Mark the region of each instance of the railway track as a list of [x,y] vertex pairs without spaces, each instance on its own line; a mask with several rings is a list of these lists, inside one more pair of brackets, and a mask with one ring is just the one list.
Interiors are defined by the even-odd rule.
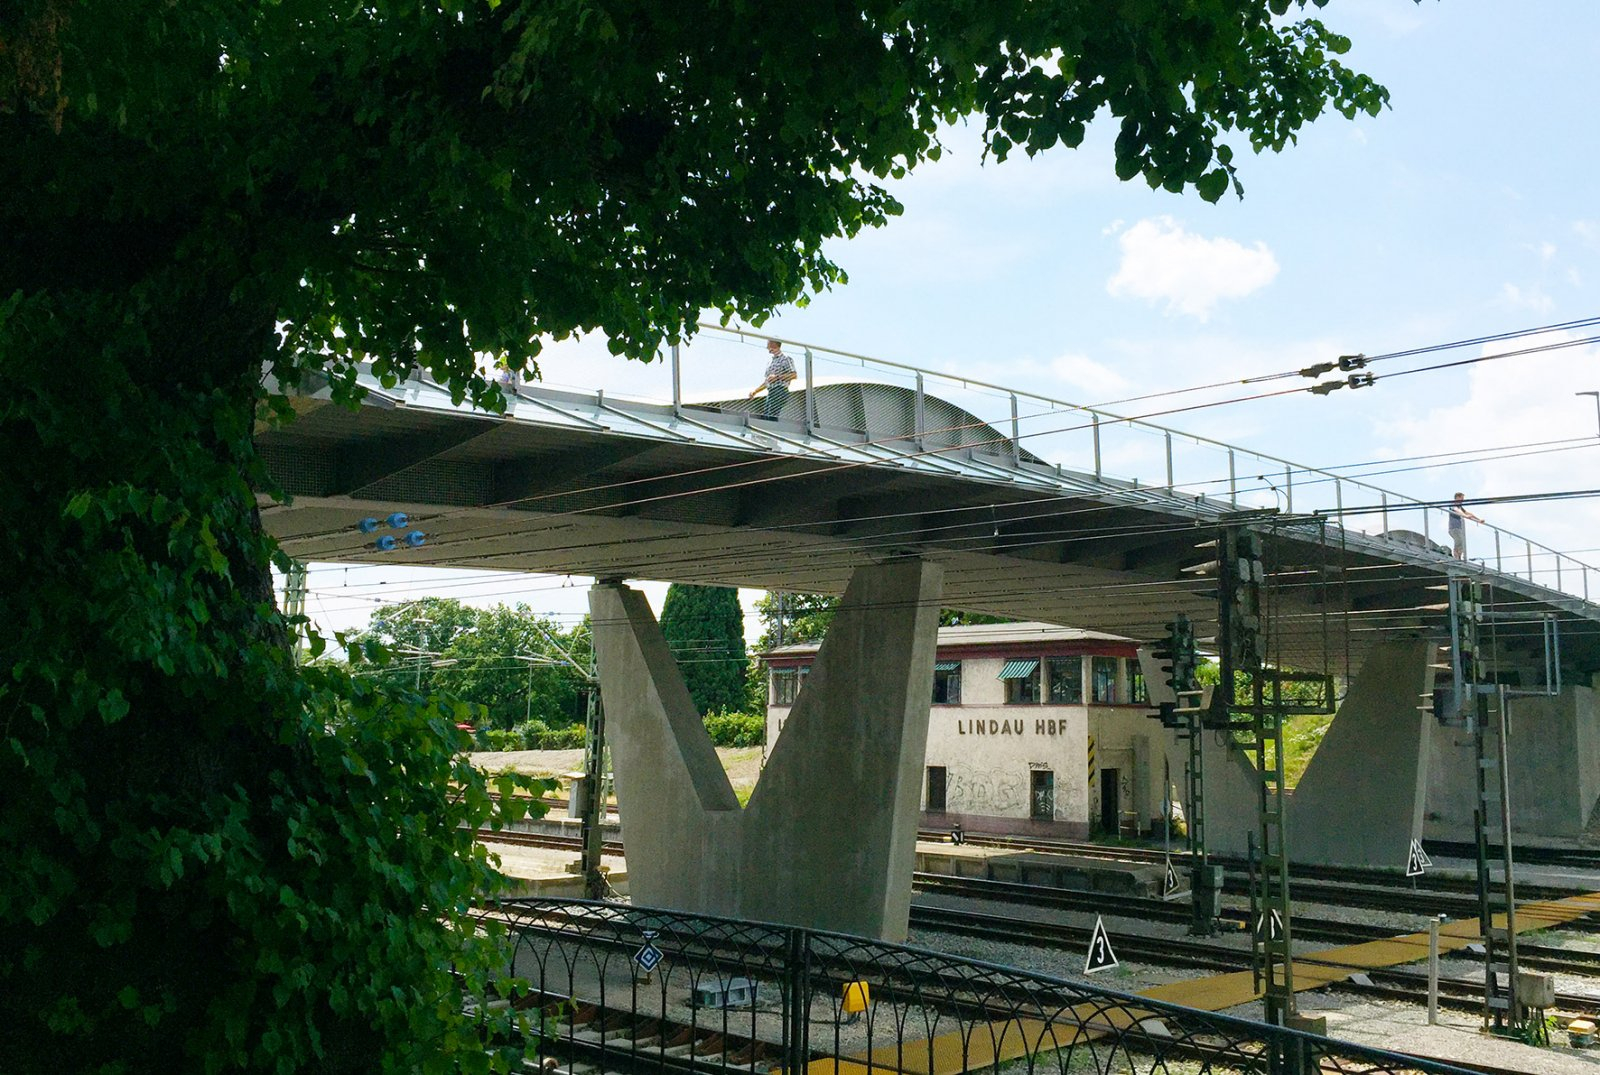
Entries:
[[[1514,856],[1518,863],[1588,869],[1600,871],[1600,849],[1556,848],[1533,846],[1514,846]],[[1463,842],[1432,840],[1425,840],[1424,845],[1431,855],[1469,859],[1477,857],[1475,845]],[[1497,860],[1501,853],[1500,845],[1492,843],[1489,847],[1489,855]]]
[[[1447,915],[1452,918],[1476,918],[1478,911],[1477,896],[1465,881],[1442,892],[1437,883],[1451,878],[1429,878],[1428,888],[1401,888],[1390,881],[1384,885],[1352,880],[1352,877],[1387,877],[1378,870],[1334,870],[1329,867],[1298,868],[1292,888],[1296,902],[1421,915]],[[477,833],[478,840],[571,851],[580,848],[577,838],[526,832],[480,829]],[[1524,901],[1559,899],[1588,889],[1518,884],[1517,893]],[[1138,848],[1098,848],[1094,845],[1065,845],[1095,847],[1099,857],[1125,859],[1131,853],[1136,853],[1134,861],[1162,863],[1162,853]],[[1231,896],[1249,897],[1250,885],[1244,872],[1229,872],[1222,890]],[[1592,917],[1562,927],[1583,933],[1600,930],[1600,921]],[[1070,893],[1070,889],[1050,889],[1018,884],[1019,896],[1036,896],[1043,893]],[[624,854],[621,841],[608,840],[601,846],[604,854]],[[1325,940],[1350,939],[1336,936],[1340,923],[1326,923]],[[934,885],[935,873],[917,873],[919,883]],[[1163,901],[1144,901],[1154,918]],[[1093,898],[1091,893],[1077,893],[1077,897]]]
[[[969,911],[913,906],[911,917],[912,927],[982,938],[991,941],[1037,947],[1042,944],[1066,949],[1087,950],[1092,928],[1036,921],[1019,922],[1009,918]],[[1229,972],[1250,969],[1252,956],[1246,950],[1200,941],[1121,934],[1114,937],[1113,946],[1123,958],[1156,965],[1186,967]],[[1426,1001],[1426,980],[1420,973],[1394,969],[1376,969],[1351,966],[1349,971],[1364,977],[1365,981],[1348,980],[1338,987],[1363,995],[1415,1003]],[[1440,977],[1440,1005],[1467,1011],[1482,1010],[1482,984],[1472,979]],[[1600,1014],[1600,999],[1578,994],[1558,994],[1556,998],[1560,1012],[1586,1016]],[[1311,953],[1295,956],[1298,963],[1327,963]]]
[[[1337,896],[1341,890],[1350,890],[1353,896],[1366,902],[1345,905],[1397,910],[1415,906],[1416,898],[1455,894],[1476,897],[1476,880],[1471,877],[1432,873],[1419,885],[1399,871],[1364,867],[1344,867],[1295,864],[1290,869],[1297,896],[1309,899]],[[1163,865],[1167,853],[1155,848],[1113,847],[1092,843],[967,834],[964,843],[975,846],[994,847],[1154,865]],[[1528,900],[1556,899],[1600,888],[1600,878],[1593,886],[1517,883],[1518,897]],[[1245,893],[1248,863],[1238,856],[1212,855],[1211,862],[1226,867],[1225,891]],[[1455,904],[1455,911],[1446,906],[1421,913],[1445,913],[1454,916],[1477,913],[1475,900]],[[920,837],[929,840],[947,839],[948,832],[924,831]],[[1400,893],[1393,902],[1384,903],[1383,889]],[[1174,850],[1173,859],[1181,868],[1187,854]],[[1518,860],[1532,862],[1518,849]],[[1317,901],[1341,904],[1340,900],[1331,898]]]
[[[485,842],[573,851],[581,851],[581,842],[578,838],[507,830],[478,829],[474,837],[480,842]],[[603,841],[602,854],[624,855],[624,845],[619,841]]]
[[[1151,921],[1186,923],[1191,919],[1188,904],[1138,897],[1092,893],[933,874],[915,874],[914,887],[919,891],[981,901],[1002,901],[1083,913],[1109,913]],[[1600,952],[1577,951],[1518,940],[1519,961],[1524,969],[1584,977],[1600,977]],[[1291,925],[1296,939],[1341,944],[1355,944],[1395,937],[1395,929],[1321,919],[1295,914]],[[1223,920],[1243,932],[1249,928],[1247,910],[1224,908]]]

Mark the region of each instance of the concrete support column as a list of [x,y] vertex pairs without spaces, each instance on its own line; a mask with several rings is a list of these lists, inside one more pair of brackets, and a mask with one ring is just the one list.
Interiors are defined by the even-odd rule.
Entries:
[[[1228,732],[1207,730],[1201,733],[1203,742],[1207,847],[1211,853],[1244,855],[1248,849],[1250,836],[1259,830],[1258,779],[1253,765],[1243,750],[1233,745]],[[1187,759],[1187,744],[1179,743],[1174,746],[1176,772],[1182,772]]]
[[[1228,732],[1202,731],[1206,844],[1209,852],[1242,855],[1247,851],[1249,835],[1259,829],[1258,780],[1253,766],[1243,751],[1231,745]],[[1176,731],[1163,729],[1162,745],[1179,802],[1185,802],[1189,756],[1188,744]],[[1145,680],[1148,700],[1153,705],[1163,702],[1176,702],[1176,697],[1151,646],[1138,649],[1138,657]]]
[[898,941],[906,937],[942,578],[939,566],[911,559],[857,569],[749,803],[741,810],[644,596],[620,584],[601,584],[590,591],[595,647],[626,843],[630,893],[641,904],[826,929]]
[[[1510,702],[1509,768],[1514,829],[1516,836],[1575,838],[1600,827],[1600,695],[1590,687],[1569,685],[1557,696],[1516,696]],[[1458,840],[1472,839],[1472,812],[1475,795],[1473,737],[1463,729],[1434,726],[1426,834],[1431,837]],[[1497,783],[1491,783],[1492,810],[1499,800]]]
[[1288,845],[1291,858],[1300,862],[1405,868],[1410,841],[1421,837],[1427,791],[1431,717],[1421,708],[1433,687],[1435,643],[1421,638],[1382,641],[1369,652],[1291,799]]

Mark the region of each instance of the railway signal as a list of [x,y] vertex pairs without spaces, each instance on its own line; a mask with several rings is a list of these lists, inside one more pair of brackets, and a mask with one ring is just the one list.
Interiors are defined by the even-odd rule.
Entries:
[[1183,724],[1179,711],[1189,708],[1199,690],[1197,675],[1197,653],[1193,627],[1187,616],[1180,614],[1166,626],[1167,636],[1153,647],[1151,652],[1158,662],[1165,683],[1174,693],[1175,701],[1157,703],[1157,716],[1165,727],[1176,728]]

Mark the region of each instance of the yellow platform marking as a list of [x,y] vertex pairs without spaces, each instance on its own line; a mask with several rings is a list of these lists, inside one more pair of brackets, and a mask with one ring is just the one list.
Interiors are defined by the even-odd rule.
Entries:
[[[884,1047],[850,1057],[819,1059],[808,1064],[807,1075],[952,1075],[1041,1052],[1057,1050],[1120,1031],[1145,1018],[1159,1018],[1159,1013],[1143,1012],[1107,1002],[1088,1002],[1060,1011],[1049,1019],[1016,1019],[970,1026],[966,1031],[940,1035],[928,1040]],[[1362,971],[1400,965],[1428,957],[1428,934],[1424,932],[1321,951],[1293,961],[1295,992],[1322,988]],[[1216,1011],[1259,1000],[1251,972],[1234,972],[1158,986],[1136,995],[1204,1011]],[[1600,913],[1600,892],[1517,906],[1517,934],[1564,924],[1590,913]],[[1438,949],[1444,953],[1458,950],[1481,940],[1477,918],[1442,924]],[[1493,927],[1504,929],[1504,915],[1495,915]]]
[[[1427,958],[1428,934],[1424,932],[1326,950],[1297,958],[1292,965],[1296,992],[1320,988],[1349,977],[1353,973],[1401,965]],[[1251,972],[1235,972],[1206,978],[1173,983],[1142,991],[1139,995],[1202,1010],[1217,1011],[1259,999]],[[1517,934],[1570,922],[1588,913],[1600,913],[1600,892],[1556,900],[1518,905]],[[1440,927],[1439,952],[1455,952],[1479,941],[1481,932],[1477,918],[1446,923]],[[1502,914],[1493,916],[1493,927],[1503,929],[1506,917]]]

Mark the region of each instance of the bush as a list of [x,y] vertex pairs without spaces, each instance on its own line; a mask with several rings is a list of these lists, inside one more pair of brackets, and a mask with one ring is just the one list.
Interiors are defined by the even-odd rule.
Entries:
[[764,741],[765,719],[760,714],[717,712],[707,715],[703,720],[714,745],[730,747],[748,747],[761,745]]
[[486,749],[492,751],[505,751],[526,749],[523,744],[524,740],[521,734],[514,730],[490,729],[483,733],[482,737],[487,743]]
[[539,736],[537,747],[530,742],[529,749],[553,750],[580,749],[585,746],[586,730],[584,724],[573,724],[567,726],[546,730]]

